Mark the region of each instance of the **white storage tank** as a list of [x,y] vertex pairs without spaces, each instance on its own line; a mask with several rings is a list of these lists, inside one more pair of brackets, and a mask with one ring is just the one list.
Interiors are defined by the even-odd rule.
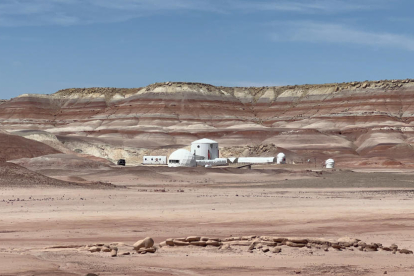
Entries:
[[243,163],[260,164],[265,164],[274,163],[276,158],[274,157],[239,157],[238,159],[238,163]]
[[166,165],[167,163],[167,157],[165,156],[144,156],[143,159],[143,164],[146,165]]
[[198,166],[208,166],[206,165],[213,166],[224,166],[228,165],[227,159],[225,158],[217,158],[213,160],[196,160],[196,162]]
[[277,158],[277,164],[286,164],[286,156],[285,154],[281,152],[281,153],[278,154],[276,160]]
[[179,149],[171,154],[169,157],[168,162],[168,167],[195,167],[197,166],[195,156],[192,154],[187,150],[183,149]]
[[219,147],[218,142],[208,139],[205,138],[203,139],[192,142],[191,147],[191,153],[195,155],[197,160],[213,160],[217,158],[219,158]]
[[335,161],[332,159],[327,159],[325,162],[325,167],[329,169],[330,169],[334,168],[335,164]]

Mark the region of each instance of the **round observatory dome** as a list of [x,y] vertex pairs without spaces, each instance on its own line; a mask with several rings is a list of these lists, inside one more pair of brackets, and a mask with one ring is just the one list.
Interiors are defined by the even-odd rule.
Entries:
[[325,162],[325,167],[328,168],[334,168],[335,164],[335,161],[332,159],[327,159]]
[[184,149],[179,149],[171,154],[169,157],[168,166],[171,167],[196,167],[196,165],[195,156],[193,155],[188,151]]
[[286,155],[283,153],[279,153],[277,156],[277,164],[286,164]]
[[195,155],[197,160],[213,160],[217,158],[219,158],[219,147],[218,142],[208,139],[205,138],[192,142],[191,147],[191,153]]

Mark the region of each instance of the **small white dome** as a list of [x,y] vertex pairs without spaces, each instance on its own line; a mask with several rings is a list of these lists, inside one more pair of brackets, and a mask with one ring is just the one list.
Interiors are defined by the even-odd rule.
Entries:
[[171,167],[196,167],[196,163],[195,156],[191,154],[188,150],[183,149],[179,149],[171,154],[169,157],[168,166]]
[[327,159],[325,162],[326,169],[327,168],[334,168],[335,162],[333,159]]

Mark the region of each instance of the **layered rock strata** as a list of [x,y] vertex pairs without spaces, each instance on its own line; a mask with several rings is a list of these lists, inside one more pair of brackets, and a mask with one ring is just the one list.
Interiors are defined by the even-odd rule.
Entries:
[[292,159],[321,158],[333,157],[355,165],[372,164],[383,166],[409,164],[414,152],[413,148],[414,130],[412,122],[414,117],[414,79],[401,80],[373,81],[334,84],[239,88],[221,87],[196,83],[157,83],[143,88],[129,89],[103,88],[69,89],[59,91],[52,95],[34,95],[26,94],[2,103],[0,110],[0,127],[10,132],[17,132],[22,136],[26,130],[37,130],[39,135],[29,135],[32,140],[44,141],[60,151],[66,149],[109,159],[113,161],[124,157],[131,163],[140,163],[144,154],[168,155],[175,149],[187,146],[194,140],[205,137],[217,140],[221,147],[269,145],[273,144],[296,154]]

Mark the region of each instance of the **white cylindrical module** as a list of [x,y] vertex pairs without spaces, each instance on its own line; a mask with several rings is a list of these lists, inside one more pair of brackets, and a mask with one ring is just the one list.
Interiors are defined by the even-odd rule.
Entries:
[[218,142],[208,139],[205,138],[203,139],[192,142],[191,147],[191,153],[195,156],[196,160],[213,160],[217,158],[219,158],[219,147]]
[[228,165],[228,162],[226,158],[217,158],[213,160],[196,160],[197,165],[202,166],[208,166],[206,165],[213,166],[224,166]]
[[279,153],[277,156],[277,164],[286,164],[286,155],[283,153]]
[[244,163],[261,164],[267,164],[274,163],[275,161],[275,157],[239,157],[238,159],[238,163]]
[[171,154],[169,157],[168,164],[169,167],[195,167],[197,166],[195,158],[196,157],[187,150],[183,149],[179,149]]
[[330,169],[334,168],[335,164],[335,161],[332,159],[327,159],[325,162],[325,167],[329,169]]

